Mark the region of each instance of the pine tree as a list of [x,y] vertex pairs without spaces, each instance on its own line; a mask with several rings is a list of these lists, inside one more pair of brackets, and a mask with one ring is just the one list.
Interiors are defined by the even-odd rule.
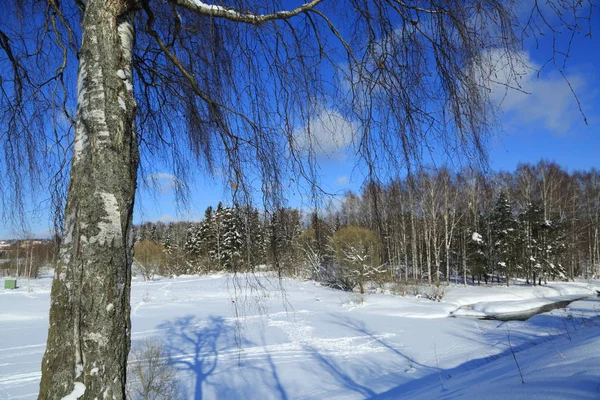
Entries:
[[282,214],[281,209],[274,211],[269,217],[266,229],[266,236],[268,258],[273,269],[275,269],[281,277],[282,260],[284,245],[284,237],[282,223]]
[[558,216],[554,216],[556,218],[544,220],[542,225],[543,239],[541,251],[542,270],[545,280],[549,276],[553,278],[558,277],[562,279],[566,279],[566,272],[561,262],[561,257],[566,248],[564,231],[562,222]]
[[216,247],[217,238],[215,213],[213,213],[212,206],[208,206],[205,212],[204,218],[200,225],[199,239],[200,243],[201,255],[206,258],[215,261],[214,254],[215,254],[214,250]]
[[509,285],[511,276],[515,273],[518,266],[516,262],[518,253],[518,247],[520,243],[520,232],[518,222],[513,215],[512,205],[506,193],[501,191],[491,217],[491,234],[494,245],[496,261],[499,271],[504,273],[506,277],[507,286]]
[[[480,283],[482,276],[486,284],[488,283],[489,245],[485,238],[487,237],[484,224],[480,222],[478,229],[472,232],[467,244],[468,254],[472,265],[471,270],[474,282],[476,274],[478,277],[478,282]],[[480,218],[479,221],[483,222],[485,218]]]
[[245,250],[244,259],[247,263],[249,268],[253,268],[258,265],[264,263],[265,254],[264,237],[263,227],[260,218],[258,210],[252,207],[244,208],[245,241]]
[[200,236],[200,224],[196,223],[191,223],[187,231],[186,240],[184,247],[189,261],[194,269],[198,269],[200,265],[201,255],[202,250]]
[[523,240],[523,261],[527,268],[527,283],[531,277],[534,286],[536,283],[536,278],[542,274],[542,266],[541,259],[543,235],[542,236],[543,218],[543,212],[539,204],[537,203],[529,203],[525,212],[520,217]]
[[238,271],[242,261],[243,250],[245,246],[244,233],[244,227],[240,213],[239,208],[227,207],[223,209],[223,237],[221,257],[222,265],[232,272],[236,272]]
[[170,222],[164,229],[163,239],[162,243],[165,249],[167,256],[167,265],[170,273],[177,275],[191,273],[193,272],[189,267],[191,266],[186,261],[185,239],[186,231],[181,229],[187,224],[181,222],[177,223]]

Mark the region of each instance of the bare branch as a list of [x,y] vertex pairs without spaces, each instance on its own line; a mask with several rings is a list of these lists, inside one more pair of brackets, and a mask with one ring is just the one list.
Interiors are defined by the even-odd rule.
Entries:
[[214,18],[221,18],[237,22],[241,22],[256,25],[271,21],[289,19],[313,9],[324,0],[313,0],[289,11],[281,11],[273,13],[260,15],[248,12],[244,12],[222,6],[206,4],[199,0],[170,0],[171,3],[184,7],[196,13]]

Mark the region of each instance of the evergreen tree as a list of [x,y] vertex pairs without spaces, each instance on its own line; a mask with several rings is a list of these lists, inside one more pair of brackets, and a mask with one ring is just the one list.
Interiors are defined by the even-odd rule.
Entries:
[[221,264],[231,272],[237,272],[241,264],[242,260],[243,249],[245,248],[244,231],[244,226],[238,206],[234,208],[226,207],[223,211],[222,229],[223,233],[222,249],[221,254]]
[[[472,232],[470,239],[467,243],[469,258],[472,264],[471,270],[473,277],[473,282],[475,279],[476,274],[480,283],[482,276],[486,284],[488,283],[489,249],[489,244],[484,238],[488,236],[485,232],[486,228],[484,224],[480,223],[478,229]],[[480,222],[484,221],[484,218],[480,218]]]
[[564,231],[562,222],[558,216],[554,217],[556,218],[544,220],[542,226],[543,238],[541,250],[542,273],[546,280],[548,277],[566,279],[566,272],[561,261],[561,257],[566,248]]
[[245,251],[246,253],[244,257],[248,264],[249,269],[264,263],[265,259],[264,234],[263,229],[258,210],[250,207],[244,211],[245,219]]
[[200,263],[202,250],[200,236],[200,224],[196,223],[191,223],[187,231],[186,240],[184,247],[186,252],[187,257],[194,269],[198,268]]
[[516,262],[518,254],[518,247],[520,243],[520,232],[518,222],[513,215],[512,205],[505,191],[501,191],[495,205],[491,218],[491,236],[494,244],[495,254],[495,259],[499,272],[504,272],[508,287],[511,276],[515,273],[518,266]]
[[216,248],[217,236],[215,220],[215,215],[213,212],[212,206],[208,206],[205,212],[204,218],[200,225],[199,239],[200,243],[201,255],[209,259],[214,260],[214,249]]
[[167,257],[168,267],[171,273],[178,275],[192,272],[189,268],[189,264],[186,262],[185,257],[186,253],[183,244],[181,243],[183,235],[181,232],[182,223],[175,224],[171,222],[166,226],[163,243]]
[[531,279],[534,285],[536,284],[536,278],[542,274],[542,264],[541,260],[543,236],[543,212],[539,204],[537,203],[529,203],[526,210],[520,217],[523,240],[523,263],[527,266],[526,270],[527,276],[527,283]]

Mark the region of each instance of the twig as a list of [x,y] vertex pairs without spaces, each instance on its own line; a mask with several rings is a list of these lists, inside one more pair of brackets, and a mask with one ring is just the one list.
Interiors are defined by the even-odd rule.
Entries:
[[507,334],[509,346],[514,360],[519,372],[522,384],[526,383],[524,381],[523,375],[514,351],[511,343],[510,334],[510,330],[508,324],[509,323],[505,324],[507,330]]
[[438,359],[437,355],[436,346],[434,342],[434,354],[436,363],[436,367],[438,370],[438,374],[440,382],[441,388],[442,386],[442,391],[444,391],[446,390],[444,386],[441,374],[441,371],[439,367]]
[[570,341],[572,341],[569,330],[568,329],[567,323],[566,322],[564,318],[561,318],[562,321],[565,328],[566,333],[569,340]]

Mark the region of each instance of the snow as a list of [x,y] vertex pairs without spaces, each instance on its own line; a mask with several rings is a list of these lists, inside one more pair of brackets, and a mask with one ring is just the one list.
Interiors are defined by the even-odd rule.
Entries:
[[[599,398],[600,366],[600,298],[595,297],[600,282],[551,283],[541,286],[451,286],[442,302],[383,294],[360,295],[326,288],[310,281],[284,280],[280,286],[276,278],[221,275],[189,276],[144,282],[141,277],[132,283],[132,347],[148,338],[163,343],[190,398],[215,399],[356,399],[369,398],[386,399],[489,398],[534,399]],[[15,290],[0,290],[0,398],[35,399],[39,387],[40,365],[45,346],[51,278],[41,278]],[[538,315],[526,321],[503,322],[470,318],[447,318],[468,306],[470,312],[481,316],[529,309],[560,300],[580,298],[594,296],[575,301],[567,307]],[[508,335],[526,382],[522,385],[508,342]],[[81,396],[86,387],[76,384],[70,398]],[[270,290],[253,289],[260,283]]]
[[75,370],[75,377],[78,378],[80,377],[83,372],[84,368],[82,364],[77,364]]
[[134,39],[134,31],[133,24],[127,19],[120,22],[118,26],[118,33],[121,40],[121,46],[125,61],[126,60],[130,60],[133,49]]
[[62,400],[76,400],[83,396],[85,393],[86,388],[84,384],[80,382],[75,382],[73,391],[68,395],[62,398]]
[[483,243],[483,239],[481,235],[477,232],[473,232],[472,236],[472,240],[475,242],[480,244]]

